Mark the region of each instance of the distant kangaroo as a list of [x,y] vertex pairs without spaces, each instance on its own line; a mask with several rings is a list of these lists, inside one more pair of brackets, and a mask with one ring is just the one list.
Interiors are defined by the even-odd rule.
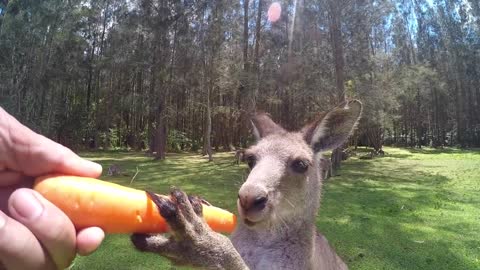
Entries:
[[239,220],[237,227],[230,239],[211,230],[201,217],[201,203],[196,199],[190,199],[178,189],[172,189],[172,201],[158,197],[154,199],[163,217],[165,217],[173,232],[170,238],[158,235],[133,234],[132,239],[135,246],[142,251],[156,252],[171,259],[174,263],[191,265],[209,269],[227,269],[231,270],[250,269],[323,269],[348,269],[346,265],[330,246],[325,237],[317,232],[315,224],[316,216],[319,210],[322,184],[320,154],[339,146],[347,140],[359,120],[362,110],[362,105],[359,101],[353,100],[342,104],[331,110],[315,121],[297,132],[288,132],[274,122],[265,114],[256,115],[252,120],[257,143],[245,151],[245,158],[251,171],[246,181],[240,188],[237,201]]

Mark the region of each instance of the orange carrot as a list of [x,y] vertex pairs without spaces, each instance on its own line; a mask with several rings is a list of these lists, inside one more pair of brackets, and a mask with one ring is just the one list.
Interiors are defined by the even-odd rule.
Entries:
[[[147,192],[92,178],[61,175],[48,175],[35,179],[34,189],[59,208],[70,218],[77,229],[81,229],[94,226],[102,228],[107,233],[163,233],[168,231],[168,226],[165,220],[160,214],[155,204],[146,193]],[[220,232],[231,233],[235,227],[236,221],[235,215],[223,209],[203,204],[203,216],[208,225],[215,231]]]

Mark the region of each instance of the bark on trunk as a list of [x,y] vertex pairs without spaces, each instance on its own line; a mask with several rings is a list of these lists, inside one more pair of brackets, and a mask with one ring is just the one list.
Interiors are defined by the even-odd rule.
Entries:
[[160,101],[158,107],[156,115],[156,120],[155,139],[155,160],[161,160],[165,159],[166,145],[166,129],[164,113],[163,103],[164,102]]
[[212,149],[211,142],[211,135],[212,127],[211,114],[210,93],[210,89],[208,89],[207,98],[206,122],[206,125],[204,139],[204,153],[208,155],[208,159],[209,161],[213,161]]
[[[341,26],[341,11],[338,2],[332,0],[329,2],[330,14],[330,25],[331,43],[334,55],[335,63],[335,71],[337,94],[337,98],[339,103],[340,103],[346,100],[344,88],[344,56],[342,39]],[[343,145],[334,150],[331,157],[333,174],[334,176],[340,167],[342,157]]]

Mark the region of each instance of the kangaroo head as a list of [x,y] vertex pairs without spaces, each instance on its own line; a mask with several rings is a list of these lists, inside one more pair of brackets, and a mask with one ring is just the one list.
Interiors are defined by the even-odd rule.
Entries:
[[342,144],[348,139],[360,117],[362,110],[362,104],[358,101],[345,102],[326,113],[315,121],[296,132],[289,132],[271,120],[267,114],[259,114],[252,118],[253,128],[257,143],[245,151],[244,157],[251,170],[249,176],[239,190],[237,204],[240,217],[249,228],[254,229],[286,224],[299,219],[305,220],[305,216],[314,218],[319,206],[321,182],[320,153],[336,148]]

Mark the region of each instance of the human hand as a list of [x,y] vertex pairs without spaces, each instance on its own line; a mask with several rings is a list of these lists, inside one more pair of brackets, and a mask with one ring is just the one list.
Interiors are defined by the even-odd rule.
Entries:
[[104,232],[99,228],[93,227],[76,232],[73,224],[63,212],[35,191],[31,189],[34,177],[50,173],[60,173],[90,177],[98,177],[102,170],[101,165],[82,159],[67,148],[36,133],[24,126],[0,107],[0,270],[3,265],[8,269],[65,269],[70,265],[77,252],[81,255],[88,255],[98,247],[104,238]]

